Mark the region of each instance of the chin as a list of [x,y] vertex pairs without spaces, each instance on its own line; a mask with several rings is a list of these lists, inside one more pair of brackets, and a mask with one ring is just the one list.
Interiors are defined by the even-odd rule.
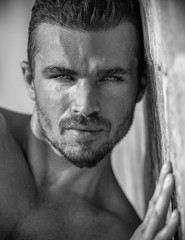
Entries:
[[67,159],[71,164],[77,167],[82,169],[85,168],[92,168],[97,166],[100,162],[101,161],[94,161],[90,160],[92,161],[79,160],[75,159],[76,160],[69,158],[71,159]]
[[106,153],[101,153],[103,152],[88,149],[84,150],[80,149],[81,150],[73,149],[72,150],[64,151],[61,152],[66,159],[71,163],[76,166],[80,168],[91,168],[96,166],[103,160],[106,155]]
[[54,145],[55,148],[59,151],[61,155],[65,157],[66,160],[77,167],[82,168],[91,168],[97,166],[111,151],[113,147],[112,145],[108,144],[103,144],[98,146],[94,146],[87,144],[82,144],[80,145],[74,145],[76,146],[70,145],[65,145],[59,147],[59,145]]

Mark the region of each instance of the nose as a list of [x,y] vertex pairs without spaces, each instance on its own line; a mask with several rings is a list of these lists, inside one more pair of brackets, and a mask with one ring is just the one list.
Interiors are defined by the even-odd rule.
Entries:
[[85,79],[76,84],[73,94],[73,100],[71,108],[72,108],[73,113],[87,116],[98,113],[100,110],[100,106],[98,98],[98,93],[96,87],[89,83],[87,79]]

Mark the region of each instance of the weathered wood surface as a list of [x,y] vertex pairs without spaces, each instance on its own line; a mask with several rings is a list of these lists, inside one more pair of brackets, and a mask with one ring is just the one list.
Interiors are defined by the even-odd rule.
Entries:
[[172,161],[173,165],[173,169],[176,181],[176,191],[175,196],[178,208],[181,214],[181,230],[177,239],[185,239],[185,106],[185,20],[185,0],[140,0],[142,14],[146,55],[148,66],[147,76],[148,82],[146,109],[146,113],[148,125],[147,140],[147,156],[145,161],[148,171],[146,171],[147,179],[145,188],[146,190],[146,202],[150,198],[157,175],[162,163],[168,160]]

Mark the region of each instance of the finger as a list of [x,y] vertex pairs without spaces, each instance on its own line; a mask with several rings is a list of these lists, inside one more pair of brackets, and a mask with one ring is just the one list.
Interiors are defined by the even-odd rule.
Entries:
[[174,185],[174,178],[172,174],[168,174],[165,178],[163,185],[160,191],[160,195],[158,197],[155,201],[155,203],[152,199],[149,204],[149,208],[146,214],[144,221],[145,222],[147,223],[153,214],[159,216],[160,220],[161,220],[159,226],[163,225],[164,221],[165,221],[166,215],[170,201],[171,196],[173,191]]
[[155,203],[158,198],[159,197],[163,187],[164,181],[166,177],[170,172],[171,174],[172,168],[171,163],[172,162],[168,161],[166,162],[165,162],[161,170],[158,182],[152,198],[152,201]]
[[175,209],[173,213],[172,213],[168,223],[156,236],[154,240],[168,240],[172,238],[175,234],[177,230],[180,220],[179,212],[176,210]]
[[170,199],[173,189],[173,183],[174,181],[173,176],[172,174],[168,174],[165,179],[161,193],[155,204],[151,208],[147,215],[146,220],[144,220],[144,224],[146,227],[146,232],[145,230],[146,238],[147,239],[149,239],[154,237],[157,232],[161,230],[164,225],[166,218],[168,207],[169,207]]
[[153,211],[150,212],[150,216],[149,216],[148,220],[143,222],[144,227],[143,227],[145,231],[144,232],[144,239],[153,239],[157,232],[158,232],[159,228],[159,224],[160,218],[156,211],[155,210],[154,208]]
[[172,193],[173,193],[174,185],[174,178],[172,174],[168,174],[165,179],[161,193],[157,201],[156,202],[155,208],[157,213],[159,216],[164,218],[165,221],[166,216],[170,201]]
[[158,226],[158,232],[164,225],[166,220],[167,212],[168,210],[171,197],[174,187],[174,178],[172,174],[168,174],[165,179],[163,187],[160,195],[156,202],[155,207],[156,215],[157,215],[159,219]]

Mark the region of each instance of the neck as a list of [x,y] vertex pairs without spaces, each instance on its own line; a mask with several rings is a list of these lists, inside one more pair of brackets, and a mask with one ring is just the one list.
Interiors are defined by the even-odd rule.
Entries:
[[48,192],[56,193],[60,190],[65,190],[70,191],[79,195],[84,198],[92,198],[102,178],[106,172],[111,172],[110,153],[96,166],[92,168],[85,168],[81,169],[72,164],[50,144],[48,142],[44,137],[41,130],[38,120],[36,111],[35,109],[31,120],[32,140],[29,149],[30,154],[28,156],[33,173],[38,187],[43,189],[43,185]]

